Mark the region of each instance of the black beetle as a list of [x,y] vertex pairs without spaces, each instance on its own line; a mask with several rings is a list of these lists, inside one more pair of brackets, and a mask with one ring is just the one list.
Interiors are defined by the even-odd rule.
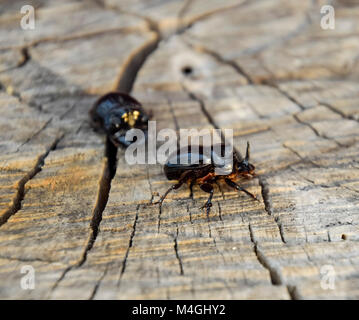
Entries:
[[119,92],[110,92],[97,100],[90,111],[90,116],[92,125],[95,129],[103,131],[107,134],[109,138],[116,147],[121,146],[128,146],[132,143],[125,140],[126,133],[129,129],[136,128],[143,130],[147,133],[148,119],[149,121],[150,116],[146,114],[141,105],[136,99],[127,94]]
[[[219,175],[215,172],[218,167],[214,161],[214,158],[219,156],[215,152],[213,146],[211,149],[211,157],[206,156],[203,151],[204,150],[203,146],[199,146],[198,150],[198,154],[195,155],[199,161],[195,164],[191,164],[191,159],[195,154],[187,149],[189,148],[181,149],[169,156],[165,165],[164,166],[164,171],[168,180],[178,180],[178,182],[169,188],[156,204],[159,204],[161,210],[162,204],[166,197],[171,191],[179,188],[183,183],[188,182],[190,183],[190,190],[192,196],[192,188],[196,183],[205,192],[210,194],[208,199],[202,208],[206,208],[207,214],[209,214],[212,203],[211,201],[214,193],[213,185],[217,180],[222,179],[231,187],[239,191],[243,191],[244,192],[255,200],[259,201],[254,195],[233,181],[239,177],[243,177],[248,179],[253,177],[255,168],[249,161],[250,151],[249,153],[250,147],[249,142],[247,142],[247,146],[245,158],[243,160],[235,150],[233,150],[233,162],[228,174],[223,175]],[[226,146],[222,143],[219,148],[222,156]],[[187,164],[181,164],[181,158],[183,161],[183,157],[188,159]]]

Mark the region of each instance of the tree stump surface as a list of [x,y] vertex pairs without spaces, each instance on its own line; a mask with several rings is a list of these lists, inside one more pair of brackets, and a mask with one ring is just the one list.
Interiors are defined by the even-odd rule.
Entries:
[[[355,0],[330,1],[335,10],[335,30],[322,30],[320,10],[325,1],[264,0],[242,1],[190,0],[186,1],[108,0],[99,1],[7,0],[0,3],[0,237],[0,299],[359,299],[359,125],[359,58],[359,6]],[[105,154],[105,137],[93,131],[89,123],[88,111],[99,96],[114,90],[128,92],[141,102],[146,110],[152,110],[158,128],[234,129],[234,146],[243,153],[247,140],[251,143],[251,158],[258,176],[242,185],[259,197],[259,203],[220,184],[215,187],[214,204],[208,218],[200,208],[208,197],[195,186],[193,199],[189,198],[189,190],[184,186],[169,195],[160,214],[157,205],[149,205],[173,183],[165,178],[161,165],[128,165],[124,159],[125,150],[118,150],[116,176],[111,180],[109,169],[114,160],[115,152]],[[28,3],[35,7],[35,30],[22,30],[20,7]],[[22,268],[29,265],[35,270],[35,289],[25,290],[21,288]]]

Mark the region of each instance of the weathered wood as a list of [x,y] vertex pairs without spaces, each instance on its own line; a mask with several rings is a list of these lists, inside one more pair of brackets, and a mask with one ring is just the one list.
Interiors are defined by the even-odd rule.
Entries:
[[[24,31],[19,26],[20,15],[13,1],[0,5],[0,106],[2,114],[0,132],[0,298],[141,299],[299,299],[328,298],[357,299],[359,284],[358,140],[359,98],[356,81],[358,77],[358,6],[347,1],[332,1],[336,14],[336,29],[323,31],[320,27],[320,7],[325,2],[272,0],[262,1],[98,1],[78,2],[69,0],[61,3],[54,1],[33,1],[37,14],[36,30]],[[97,97],[116,88],[131,92],[147,110],[152,110],[158,131],[162,128],[234,128],[234,146],[243,152],[247,140],[251,142],[253,162],[259,175],[244,185],[262,201],[255,202],[221,184],[215,185],[214,205],[208,218],[200,207],[208,196],[195,187],[193,199],[189,198],[189,191],[185,186],[168,196],[161,213],[153,203],[172,183],[165,178],[160,165],[128,165],[124,158],[124,150],[119,150],[116,174],[111,182],[111,166],[115,155],[105,148],[105,139],[90,129],[87,112]],[[32,265],[36,274],[34,290],[21,290],[21,268],[25,265]],[[335,290],[326,289],[324,271],[329,267],[335,274]]]

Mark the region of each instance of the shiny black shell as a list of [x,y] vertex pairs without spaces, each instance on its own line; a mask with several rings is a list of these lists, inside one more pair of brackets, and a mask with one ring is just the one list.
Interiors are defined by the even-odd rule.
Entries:
[[[203,177],[212,172],[214,172],[217,167],[222,167],[225,165],[219,161],[219,157],[223,157],[225,148],[224,144],[220,144],[220,155],[216,154],[218,148],[216,149],[212,147],[210,151],[210,157],[209,152],[205,153],[203,146],[199,146],[198,151],[193,151],[189,148],[180,149],[176,152],[170,155],[169,156],[164,166],[164,172],[168,180],[179,180],[181,176],[188,171],[192,171],[193,175],[197,178]],[[232,166],[228,169],[230,173],[234,172],[238,166],[240,162],[240,157],[234,149],[232,154],[233,158]],[[183,159],[187,159],[187,163],[181,163]],[[197,160],[196,163],[191,163],[193,159]]]

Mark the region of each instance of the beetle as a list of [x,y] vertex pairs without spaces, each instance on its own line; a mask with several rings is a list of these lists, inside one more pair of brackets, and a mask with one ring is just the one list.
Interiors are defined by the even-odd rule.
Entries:
[[[164,166],[164,172],[168,180],[177,180],[178,182],[170,187],[164,194],[156,204],[159,204],[160,212],[162,207],[162,203],[170,192],[179,188],[185,183],[189,183],[190,190],[192,195],[192,188],[196,183],[204,192],[209,193],[208,201],[200,208],[206,208],[207,217],[212,206],[212,199],[214,192],[213,183],[221,179],[225,181],[227,185],[237,190],[245,193],[253,199],[259,201],[256,196],[245,189],[234,181],[238,178],[244,178],[249,179],[255,176],[255,166],[249,162],[250,154],[250,145],[247,141],[246,155],[243,159],[234,149],[232,153],[233,161],[228,171],[228,174],[220,175],[216,173],[216,169],[222,166],[214,160],[219,158],[218,149],[223,157],[225,146],[222,142],[218,148],[211,147],[210,156],[205,154],[203,146],[199,146],[198,151],[192,152],[191,148],[186,148],[180,149],[169,156]],[[190,162],[195,156],[199,160],[195,163]],[[187,159],[187,164],[183,163],[183,159]]]
[[137,128],[147,132],[148,121],[151,117],[144,110],[139,102],[128,94],[120,92],[110,92],[97,100],[89,112],[92,126],[97,130],[105,132],[116,147],[122,146],[126,147],[130,145],[131,141],[126,141],[125,136],[127,131],[133,128]]

